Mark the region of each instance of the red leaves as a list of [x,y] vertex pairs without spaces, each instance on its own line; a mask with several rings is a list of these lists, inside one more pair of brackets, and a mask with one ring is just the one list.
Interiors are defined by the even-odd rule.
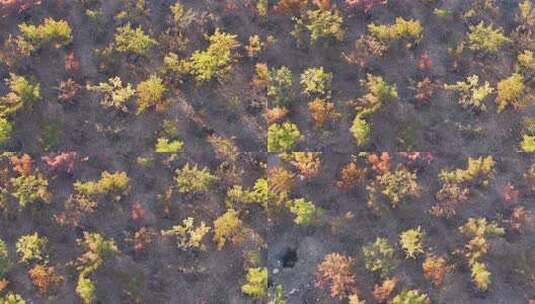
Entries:
[[372,169],[378,173],[383,173],[387,172],[390,168],[390,162],[391,158],[388,152],[383,152],[379,155],[374,153],[368,156],[368,160],[372,166]]
[[516,188],[509,182],[502,188],[502,189],[500,193],[500,197],[503,203],[508,204],[510,204],[517,200],[517,199],[519,195],[519,191],[514,189]]
[[32,167],[32,162],[33,162],[31,158],[28,154],[25,154],[21,157],[13,156],[10,158],[13,169],[15,171],[22,175],[28,175],[31,173]]
[[67,172],[68,174],[72,174],[74,170],[75,164],[78,156],[76,152],[70,151],[72,152],[65,152],[58,154],[50,154],[46,156],[42,157],[42,159],[49,168],[53,171],[57,171],[59,170]]
[[418,62],[418,69],[423,70],[423,71],[430,70],[432,67],[433,62],[432,61],[429,57],[427,53],[426,52],[422,54],[421,55]]
[[80,62],[75,56],[73,52],[71,50],[65,57],[65,69],[70,72],[78,72],[80,67]]
[[132,206],[131,216],[134,221],[136,221],[144,219],[146,212],[146,211],[143,207],[139,202],[135,202]]

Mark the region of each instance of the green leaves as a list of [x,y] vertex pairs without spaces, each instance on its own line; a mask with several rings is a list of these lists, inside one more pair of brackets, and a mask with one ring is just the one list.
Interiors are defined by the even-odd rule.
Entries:
[[493,29],[492,25],[485,25],[482,20],[478,25],[473,26],[469,26],[469,32],[467,37],[468,43],[469,48],[473,50],[480,51],[484,51],[490,53],[497,53],[500,47],[512,41],[504,35],[502,28]]
[[161,78],[155,75],[151,75],[147,80],[141,82],[137,85],[136,90],[138,98],[138,107],[137,114],[141,114],[151,107],[155,107],[157,111],[163,111],[167,105],[163,99],[167,89],[163,82]]
[[286,123],[280,124],[275,123],[269,126],[268,131],[268,141],[267,146],[268,152],[284,152],[288,151],[293,148],[296,143],[302,138],[301,134],[299,130],[295,124],[288,122],[284,122]]
[[23,37],[35,48],[38,48],[46,44],[51,44],[57,49],[70,43],[72,39],[71,31],[72,31],[69,25],[66,21],[62,20],[57,21],[51,18],[46,18],[43,23],[37,26],[25,23],[18,25]]
[[146,54],[150,48],[158,43],[148,35],[145,34],[143,30],[139,27],[135,29],[132,28],[130,23],[127,24],[116,29],[116,33],[114,37],[114,46],[117,51],[123,53],[130,53],[138,55],[146,55]]
[[267,268],[263,268],[257,267],[259,268],[249,268],[247,274],[246,278],[247,282],[243,285],[241,287],[242,292],[250,296],[261,299],[266,297],[267,293],[268,283],[268,272]]
[[329,72],[325,71],[323,67],[316,68],[308,68],[301,74],[301,78],[300,82],[303,88],[303,93],[309,95],[330,96],[333,76],[333,74]]
[[202,192],[207,191],[210,186],[213,182],[217,180],[216,176],[211,175],[207,168],[199,169],[197,165],[192,166],[188,163],[181,169],[176,170],[176,180],[179,191],[183,193],[188,192]]
[[13,114],[27,104],[35,102],[41,98],[40,93],[40,84],[36,82],[29,80],[22,76],[11,73],[10,78],[6,80],[6,83],[10,90],[10,91],[7,95],[0,98],[0,116],[7,116]]
[[239,46],[236,35],[223,32],[216,28],[216,32],[207,38],[209,42],[208,48],[204,51],[196,51],[192,54],[190,59],[186,63],[186,67],[198,82],[204,82],[216,78],[221,79],[229,72],[231,64],[233,60],[233,50]]

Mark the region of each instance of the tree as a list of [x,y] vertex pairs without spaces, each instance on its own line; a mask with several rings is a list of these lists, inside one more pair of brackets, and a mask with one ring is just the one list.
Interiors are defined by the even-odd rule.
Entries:
[[20,206],[20,207],[24,208],[28,205],[36,202],[40,200],[46,203],[50,202],[51,194],[48,190],[48,181],[40,174],[26,174],[28,175],[23,174],[17,177],[11,178],[10,182],[13,189],[12,194],[17,200]]
[[263,268],[257,267],[259,268],[249,268],[246,276],[247,282],[241,286],[241,291],[247,295],[252,296],[258,299],[262,299],[266,297],[267,293],[268,285],[268,272],[267,268]]
[[316,287],[325,288],[329,287],[331,296],[341,299],[349,296],[355,292],[356,288],[356,280],[355,275],[352,269],[354,263],[354,259],[338,253],[332,253],[327,255],[319,265],[318,265],[316,273]]
[[10,91],[7,95],[0,98],[0,116],[6,116],[14,113],[27,104],[31,104],[35,102],[40,99],[40,84],[34,81],[26,79],[25,77],[10,73],[10,79],[6,79],[6,83],[10,90]]
[[13,128],[11,122],[4,118],[1,118],[0,116],[0,145],[3,144],[9,140]]
[[498,112],[502,112],[507,106],[511,104],[515,108],[526,103],[525,92],[525,88],[524,79],[522,75],[516,73],[511,76],[498,82],[497,87],[497,96],[496,101],[498,108]]
[[268,131],[268,139],[267,146],[268,152],[283,152],[288,151],[293,148],[296,143],[302,138],[302,136],[297,126],[290,122],[286,122],[282,124],[275,123],[269,126]]
[[28,271],[28,274],[33,283],[38,289],[41,294],[46,294],[50,289],[54,285],[61,284],[63,281],[63,277],[57,274],[55,268],[51,266],[47,266],[42,264],[38,264]]
[[274,104],[279,105],[288,106],[292,98],[291,94],[291,90],[293,83],[293,74],[287,67],[283,66],[278,69],[271,69],[268,73],[267,96],[274,98]]
[[208,81],[214,78],[221,80],[230,70],[234,55],[233,50],[239,46],[236,35],[223,32],[219,29],[216,29],[215,33],[210,36],[204,36],[209,41],[209,45],[207,49],[203,51],[195,51],[189,60],[186,64],[186,68],[195,78],[199,82],[203,82]]
[[0,303],[3,304],[26,304],[27,302],[18,294],[11,292],[10,292],[5,296],[0,298]]
[[343,40],[345,33],[342,27],[343,19],[337,10],[318,9],[316,10],[308,10],[306,13],[306,23],[305,27],[310,33],[311,43],[314,44],[321,38],[333,38],[339,41]]
[[80,274],[76,288],[76,292],[81,299],[83,304],[91,304],[95,303],[96,297],[96,288],[94,282],[88,278],[86,278]]
[[427,255],[422,265],[424,276],[432,282],[435,286],[439,287],[442,285],[445,275],[447,271],[446,266],[446,261],[443,257],[439,256],[431,255]]
[[225,213],[216,219],[213,224],[214,240],[217,244],[218,251],[222,249],[227,241],[230,240],[234,242],[238,242],[242,232],[242,222],[239,218],[238,212],[232,209],[228,209]]
[[421,231],[421,227],[414,229],[410,229],[405,231],[400,234],[400,242],[401,246],[405,252],[406,256],[411,258],[415,258],[417,253],[424,253],[422,243],[423,238],[425,234]]
[[444,87],[445,90],[450,90],[458,92],[460,96],[459,99],[459,103],[465,108],[470,108],[478,110],[485,111],[486,110],[486,106],[483,102],[490,94],[494,93],[494,88],[491,87],[488,81],[481,85],[479,85],[479,76],[473,75],[468,77],[465,81],[460,81],[453,85],[445,84]]
[[324,126],[327,121],[334,121],[341,117],[341,114],[334,109],[334,103],[325,101],[324,99],[317,98],[308,104],[308,108],[313,120],[316,127],[320,128]]
[[28,263],[34,261],[44,261],[47,259],[44,252],[48,241],[47,237],[40,237],[36,231],[34,234],[29,234],[21,236],[18,240],[16,244],[16,250],[19,255],[20,262],[24,263]]
[[181,151],[182,151],[184,144],[181,140],[176,139],[174,140],[170,140],[166,138],[158,138],[155,147],[155,152],[160,153],[177,153]]
[[367,121],[363,119],[361,115],[357,114],[353,121],[352,126],[350,129],[350,131],[356,141],[357,145],[363,145],[367,143],[368,143],[371,130],[371,127]]
[[129,83],[123,85],[121,79],[117,76],[112,78],[111,78],[106,82],[100,82],[98,86],[87,85],[86,87],[88,91],[95,92],[102,94],[100,102],[104,107],[108,108],[112,107],[123,111],[127,110],[126,106],[126,102],[134,96],[136,92]]
[[162,230],[161,233],[164,236],[173,236],[177,237],[177,246],[182,249],[197,248],[204,249],[204,244],[203,246],[202,241],[211,228],[205,225],[206,224],[202,221],[194,228],[194,218],[188,217],[182,221],[182,225],[177,225],[168,230]]
[[317,208],[313,203],[306,200],[302,198],[300,199],[296,199],[289,202],[286,204],[289,206],[290,212],[295,215],[294,222],[300,225],[308,225],[312,224],[317,221],[322,212],[321,209]]
[[353,187],[365,176],[366,172],[365,168],[359,168],[357,164],[353,162],[350,162],[343,167],[340,173],[340,179],[336,183],[337,187],[343,190],[347,190]]
[[377,177],[378,182],[382,185],[383,188],[382,193],[389,199],[391,203],[394,207],[400,204],[402,200],[410,196],[414,196],[418,195],[420,188],[417,182],[416,174],[410,171],[406,167],[402,166],[396,170],[392,172],[389,171]]
[[23,37],[36,49],[41,47],[46,44],[49,44],[56,48],[62,47],[68,44],[72,41],[71,29],[69,25],[66,21],[62,20],[57,21],[51,18],[46,18],[43,23],[37,26],[25,23],[20,24],[19,28]]
[[484,51],[490,53],[497,53],[500,47],[509,42],[512,41],[504,35],[502,28],[493,29],[492,25],[485,25],[482,20],[478,25],[473,25],[469,26],[469,32],[467,37],[468,41],[468,45],[470,49],[478,51]]
[[125,172],[120,172],[110,173],[106,171],[103,171],[99,180],[97,181],[92,181],[84,182],[78,181],[73,184],[74,188],[77,193],[83,197],[88,198],[94,198],[98,196],[107,195],[115,201],[119,201],[122,195],[126,194],[129,187],[130,178],[128,176]]
[[163,99],[167,89],[163,83],[162,79],[155,75],[151,75],[148,79],[139,83],[136,88],[136,92],[138,97],[138,107],[137,114],[140,114],[146,111],[148,108],[155,107],[156,111],[164,111],[166,108],[166,103]]
[[125,53],[130,53],[138,55],[146,55],[150,48],[158,43],[148,35],[139,27],[134,30],[129,22],[125,25],[117,28],[114,37],[114,47],[118,52]]
[[303,93],[309,95],[325,96],[330,97],[333,74],[324,70],[322,66],[318,68],[308,68],[301,74],[301,78],[300,82],[303,88]]
[[522,141],[520,145],[522,152],[529,152],[527,153],[535,152],[535,136],[523,134]]
[[77,240],[78,245],[81,245],[87,251],[77,259],[77,268],[80,272],[80,278],[84,277],[95,271],[104,263],[105,259],[113,257],[119,252],[114,240],[113,239],[107,240],[101,234],[84,232],[83,238]]
[[414,43],[419,41],[422,37],[423,28],[420,21],[411,19],[412,20],[406,20],[401,17],[397,17],[394,24],[390,25],[377,24],[373,23],[368,24],[368,29],[372,35],[381,41],[388,44],[396,40],[403,40],[407,41],[406,45],[408,48],[413,46]]
[[395,297],[394,298],[390,303],[393,304],[431,304],[431,302],[427,295],[424,293],[422,293],[418,290],[403,290],[402,292]]
[[471,266],[471,272],[472,272],[471,276],[474,283],[479,290],[484,291],[488,290],[491,280],[490,281],[491,274],[487,269],[486,265],[484,263],[476,262]]
[[385,278],[389,276],[394,269],[396,261],[395,260],[395,253],[394,249],[390,243],[386,238],[382,238],[378,237],[374,242],[368,244],[363,247],[363,251],[365,263],[365,267],[370,271],[377,273],[381,278]]
[[199,169],[197,165],[190,166],[188,162],[182,169],[176,169],[176,180],[179,192],[204,192],[208,190],[212,183],[218,179],[215,176],[211,175],[207,168]]

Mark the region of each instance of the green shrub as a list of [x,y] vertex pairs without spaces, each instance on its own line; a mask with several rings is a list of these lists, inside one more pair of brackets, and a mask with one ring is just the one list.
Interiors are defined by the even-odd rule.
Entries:
[[296,199],[291,201],[287,203],[289,208],[290,212],[295,215],[294,222],[300,225],[309,225],[315,223],[319,218],[322,212],[321,209],[317,208],[313,203],[301,198],[302,199]]
[[383,238],[377,238],[374,242],[364,246],[363,251],[364,256],[365,266],[368,270],[379,274],[381,278],[387,278],[391,273],[394,269],[395,265],[395,253],[394,249],[387,239]]
[[27,302],[18,294],[11,292],[10,292],[5,296],[0,298],[0,304],[26,304]]
[[528,135],[524,134],[522,140],[521,145],[520,145],[522,152],[535,152],[535,136],[531,135]]
[[175,236],[177,239],[177,246],[182,249],[197,248],[204,249],[204,245],[202,245],[202,241],[211,228],[205,225],[205,224],[202,220],[198,226],[194,228],[194,218],[188,217],[182,221],[182,225],[174,225],[171,229],[162,231],[161,234],[165,236]]
[[0,145],[8,141],[11,135],[12,130],[13,128],[11,122],[4,118],[1,118],[0,116]]
[[106,82],[102,82],[95,86],[87,85],[87,90],[89,91],[96,92],[102,94],[102,97],[100,101],[101,105],[107,108],[111,107],[125,111],[126,111],[126,102],[135,95],[136,91],[132,88],[131,84],[123,84],[120,78],[118,76],[111,78]]
[[187,64],[188,69],[198,82],[208,81],[214,78],[222,79],[230,70],[234,55],[233,50],[239,46],[236,35],[223,32],[216,28],[216,32],[207,38],[209,42],[208,48],[204,51],[196,51],[192,54],[190,59]]
[[306,28],[310,33],[311,42],[314,44],[321,38],[334,38],[339,41],[343,40],[345,32],[342,27],[343,19],[337,10],[333,10],[331,11],[323,9],[319,9],[315,10],[309,10],[306,12],[307,18],[306,24]]
[[266,267],[262,268],[249,268],[246,278],[247,282],[243,285],[241,287],[242,292],[248,295],[256,298],[261,299],[265,298],[267,294],[268,284],[268,271]]
[[[402,39],[410,41],[419,41],[422,37],[423,28],[419,20],[406,20],[401,17],[397,17],[394,24],[390,25],[376,24],[372,23],[368,25],[368,29],[373,36],[378,39],[386,43],[389,43],[395,40],[402,40]],[[407,44],[408,47],[412,46],[412,42]]]
[[498,82],[497,87],[497,96],[496,101],[498,108],[498,112],[502,112],[510,103],[514,106],[518,106],[525,102],[523,101],[525,88],[524,79],[522,75],[516,73],[511,76]]
[[291,90],[293,83],[293,74],[287,67],[283,66],[278,69],[271,69],[268,74],[267,96],[274,98],[275,104],[278,105],[288,105],[291,99]]
[[68,23],[64,20],[56,21],[51,18],[46,18],[43,23],[37,26],[25,23],[18,25],[23,37],[35,48],[38,48],[46,44],[51,44],[57,49],[70,43],[72,39],[71,29]]
[[137,85],[136,90],[138,97],[138,107],[137,114],[144,113],[149,107],[155,107],[157,111],[162,111],[166,108],[166,104],[163,99],[167,89],[163,83],[162,79],[157,76],[153,75],[146,80],[141,82]]
[[361,117],[358,113],[353,121],[352,126],[350,129],[350,131],[359,146],[368,143],[371,130],[371,128],[368,122]]
[[[368,94],[363,97],[369,104],[373,106],[377,105],[377,107],[385,103],[396,100],[398,98],[398,94],[396,85],[391,85],[386,82],[381,76],[376,76],[368,73],[366,81],[360,81],[366,90],[367,90]],[[375,112],[375,106],[370,108],[366,108],[367,112]]]
[[89,279],[84,277],[85,276],[80,275],[77,283],[76,290],[75,290],[78,295],[82,301],[83,304],[91,304],[95,303],[96,297],[96,289],[95,285],[92,280]]
[[479,290],[484,291],[488,290],[488,288],[491,282],[490,277],[491,277],[491,273],[487,270],[487,268],[485,264],[480,262],[475,262],[471,267],[471,272],[472,279],[474,283]]
[[472,158],[468,158],[468,164],[466,169],[457,169],[452,171],[442,170],[440,173],[440,179],[445,183],[472,183],[478,185],[486,186],[489,184],[490,180],[493,175],[495,162],[492,156],[488,156],[486,157]]
[[268,152],[285,152],[293,148],[294,145],[302,138],[301,134],[299,130],[295,124],[288,122],[281,124],[273,124],[269,126],[268,131],[268,141],[267,146]]
[[0,98],[0,116],[4,116],[15,113],[17,111],[25,105],[33,103],[40,99],[40,84],[36,82],[27,79],[21,76],[14,74],[10,74],[10,78],[6,80],[7,85],[11,91],[5,96]]
[[40,237],[36,231],[34,234],[30,234],[21,236],[16,243],[16,251],[19,255],[20,262],[24,263],[28,263],[34,261],[43,261],[47,259],[44,253],[48,240],[46,237]]
[[203,192],[207,191],[212,184],[218,179],[210,173],[207,168],[199,169],[197,165],[192,166],[188,163],[181,169],[176,169],[176,180],[179,192]]
[[153,47],[157,42],[148,35],[145,34],[143,30],[139,27],[135,29],[132,28],[130,22],[125,25],[117,28],[114,38],[114,47],[118,52],[125,53],[130,53],[138,55],[145,55],[151,47]]
[[84,236],[83,239],[78,239],[77,243],[83,246],[86,251],[77,261],[78,265],[77,269],[80,270],[80,276],[85,276],[95,271],[103,264],[105,259],[115,256],[118,252],[118,249],[113,239],[107,240],[100,234],[84,232]]
[[111,195],[120,193],[124,193],[128,188],[129,183],[130,179],[125,172],[110,173],[106,171],[103,171],[99,180],[95,182],[94,181],[82,182],[78,181],[74,183],[74,187],[77,192],[81,194],[86,196],[105,195]]
[[322,66],[318,68],[308,68],[301,74],[301,78],[300,82],[303,88],[303,93],[310,95],[323,95],[330,96],[333,74],[325,71]]
[[177,153],[181,151],[182,151],[184,144],[181,140],[175,139],[177,140],[170,140],[166,138],[158,138],[155,147],[155,152],[160,153]]
[[400,242],[401,246],[405,252],[406,256],[411,258],[415,258],[417,253],[424,253],[423,249],[422,242],[424,234],[419,226],[418,228],[414,229],[410,229],[405,231],[400,234]]
[[400,204],[402,200],[403,200],[409,196],[415,196],[419,193],[420,188],[417,182],[416,174],[410,171],[405,167],[402,166],[393,172],[388,171],[378,177],[378,181],[383,187],[382,193],[389,199],[391,203],[394,207]]
[[468,45],[470,49],[478,51],[485,51],[491,53],[497,53],[500,47],[509,42],[512,41],[503,34],[503,28],[493,29],[491,25],[486,26],[482,20],[478,25],[474,26],[469,26],[469,32],[467,37],[468,41]]
[[25,208],[29,204],[36,203],[39,199],[45,202],[49,202],[51,194],[48,191],[48,181],[42,176],[40,174],[34,175],[28,174],[30,175],[21,175],[10,180],[12,188],[13,186],[12,194],[18,201],[20,207]]
[[486,80],[483,85],[479,85],[479,76],[475,75],[470,76],[464,81],[457,82],[455,85],[451,85],[445,84],[444,89],[448,90],[452,90],[458,92],[460,96],[459,99],[459,103],[465,108],[471,108],[484,111],[486,110],[486,106],[483,102],[488,96],[494,92],[494,90]]
[[430,300],[426,294],[422,293],[418,290],[404,290],[395,297],[394,298],[390,303],[393,304],[431,304]]

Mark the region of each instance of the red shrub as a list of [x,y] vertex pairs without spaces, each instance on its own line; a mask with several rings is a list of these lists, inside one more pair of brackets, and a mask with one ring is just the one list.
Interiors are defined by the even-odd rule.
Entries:
[[65,57],[65,69],[70,72],[76,72],[79,70],[80,64],[79,60],[75,57],[74,53],[71,50]]
[[72,174],[74,170],[76,160],[78,156],[76,152],[70,151],[72,152],[65,152],[58,154],[50,154],[46,156],[42,157],[42,159],[50,169],[52,171],[57,171],[59,170],[67,172],[68,174]]

